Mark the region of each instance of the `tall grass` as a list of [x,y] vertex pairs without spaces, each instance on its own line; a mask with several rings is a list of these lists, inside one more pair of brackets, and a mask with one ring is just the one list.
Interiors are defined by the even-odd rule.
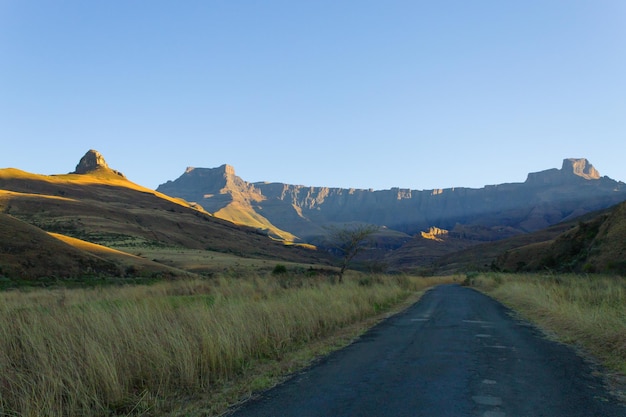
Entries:
[[286,353],[312,341],[326,336],[340,328],[373,315],[401,301],[414,291],[434,283],[419,278],[405,277],[373,277],[350,279],[342,285],[334,285],[320,278],[254,276],[244,279],[225,279],[164,282],[148,286],[113,287],[96,289],[52,290],[0,293],[0,415],[39,416],[80,416],[161,414],[166,411],[170,402],[205,392],[235,379],[258,360],[279,360]]
[[579,345],[602,360],[610,368],[626,374],[626,278],[617,276],[577,275],[486,274],[472,279],[474,285],[507,304],[558,337],[562,341]]

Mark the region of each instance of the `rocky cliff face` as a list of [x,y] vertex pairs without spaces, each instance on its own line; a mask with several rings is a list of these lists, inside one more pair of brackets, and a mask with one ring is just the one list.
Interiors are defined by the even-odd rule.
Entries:
[[570,174],[581,177],[587,179],[599,179],[600,175],[598,171],[584,158],[580,159],[574,159],[566,159],[563,161],[562,172],[566,175],[570,175]]
[[233,202],[248,203],[264,198],[255,189],[253,185],[246,182],[236,175],[233,167],[229,165],[224,165],[212,169],[188,167],[183,175],[174,181],[170,181],[159,186],[158,190],[168,195],[182,198],[188,201],[199,202],[208,212],[216,212]]
[[237,203],[261,216],[278,229],[289,231],[305,241],[310,241],[320,234],[324,225],[336,223],[357,222],[373,223],[410,235],[415,235],[432,227],[451,230],[457,225],[475,225],[494,231],[484,239],[498,239],[497,230],[502,229],[510,236],[512,230],[522,233],[537,230],[571,217],[610,206],[626,199],[626,184],[604,177],[585,159],[565,159],[561,169],[553,169],[529,174],[525,183],[512,183],[486,186],[480,189],[458,188],[431,190],[414,190],[394,188],[387,190],[348,189],[304,186],[278,183],[247,183],[235,175],[234,170],[226,165],[215,169],[198,168],[186,171],[181,177],[158,187],[158,191],[201,204],[207,211],[216,212]]
[[601,179],[599,172],[589,163],[587,159],[582,158],[580,159],[570,158],[564,160],[561,170],[553,169],[535,173],[530,173],[526,181],[527,184],[535,184],[533,185],[548,184],[557,185],[562,184],[566,185],[580,183],[580,179],[591,180],[597,180]]
[[[250,226],[259,229],[265,230],[268,234],[278,238],[291,241],[298,239],[287,229],[282,229],[277,227],[264,216],[261,204],[267,199],[254,185],[243,180],[235,174],[234,168],[228,164],[212,169],[188,167],[183,175],[174,181],[170,181],[157,187],[159,191],[168,195],[182,198],[188,201],[197,202],[206,210],[212,213],[217,217],[242,225]],[[275,208],[272,212],[278,212]]]
[[87,152],[81,159],[75,169],[74,174],[88,174],[100,170],[108,171],[125,178],[121,172],[111,169],[107,164],[103,156],[97,151],[92,149]]

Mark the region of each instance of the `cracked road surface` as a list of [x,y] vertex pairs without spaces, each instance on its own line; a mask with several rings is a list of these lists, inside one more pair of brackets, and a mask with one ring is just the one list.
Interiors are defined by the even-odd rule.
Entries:
[[418,303],[376,326],[345,349],[335,352],[308,369],[234,410],[231,415],[251,417],[270,416],[337,416],[518,417],[626,417],[626,407],[608,393],[601,379],[593,375],[591,367],[567,346],[546,340],[534,327],[511,317],[510,311],[495,301],[474,290],[456,285],[438,286],[426,293]]

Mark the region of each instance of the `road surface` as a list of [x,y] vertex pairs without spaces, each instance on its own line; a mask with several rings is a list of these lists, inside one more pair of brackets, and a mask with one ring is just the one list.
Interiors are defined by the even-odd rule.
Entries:
[[241,417],[279,416],[294,417],[341,416],[512,417],[626,417],[626,408],[608,393],[600,379],[592,375],[592,368],[567,346],[546,340],[534,327],[513,318],[505,307],[474,290],[456,285],[438,286],[426,293],[420,301],[401,313],[379,324],[348,347],[332,354],[314,366],[234,410],[231,415]]

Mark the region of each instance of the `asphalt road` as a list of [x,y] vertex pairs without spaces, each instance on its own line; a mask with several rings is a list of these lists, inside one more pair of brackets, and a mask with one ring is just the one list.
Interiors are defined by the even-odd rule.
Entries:
[[606,391],[601,380],[593,375],[590,366],[566,346],[546,340],[534,327],[513,318],[505,307],[474,290],[456,285],[439,286],[425,294],[419,302],[403,312],[379,324],[348,347],[332,354],[314,366],[234,410],[232,415],[249,417],[266,416],[404,416],[457,417],[469,416],[494,417],[626,417],[626,408]]

